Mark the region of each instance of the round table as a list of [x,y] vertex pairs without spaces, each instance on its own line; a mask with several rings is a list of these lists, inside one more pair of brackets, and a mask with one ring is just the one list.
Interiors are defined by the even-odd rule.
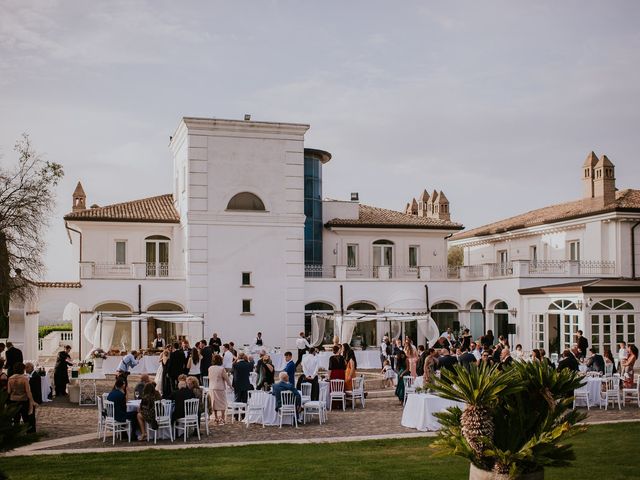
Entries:
[[419,394],[409,394],[403,412],[401,423],[402,426],[416,429],[420,431],[439,431],[440,425],[437,419],[433,414],[444,411],[448,408],[454,406],[465,407],[464,403],[448,400],[432,394]]
[[[603,381],[605,380],[604,377],[585,377],[586,383],[580,390],[584,390],[588,391],[589,395],[589,400],[590,406],[601,406],[601,390]],[[586,406],[586,402],[581,398],[575,400],[576,406]]]

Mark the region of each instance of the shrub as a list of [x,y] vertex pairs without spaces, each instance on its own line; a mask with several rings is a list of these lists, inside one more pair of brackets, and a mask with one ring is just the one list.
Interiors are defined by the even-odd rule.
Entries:
[[50,333],[56,331],[72,331],[72,323],[64,323],[66,324],[52,325],[44,325],[38,327],[38,334],[39,338],[43,338]]

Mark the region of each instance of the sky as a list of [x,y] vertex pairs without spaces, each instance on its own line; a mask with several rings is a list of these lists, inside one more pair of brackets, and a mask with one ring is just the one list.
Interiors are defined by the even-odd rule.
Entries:
[[183,115],[240,119],[248,112],[254,120],[311,124],[304,146],[328,150],[334,157],[323,169],[323,196],[348,200],[350,192],[359,192],[362,203],[398,210],[424,190],[443,189],[451,204],[452,218],[470,228],[543,206],[581,197],[581,165],[588,153],[605,154],[615,163],[618,188],[640,188],[640,1],[454,1],[448,2],[322,1],[113,1],[109,2],[2,0],[0,4],[0,165],[5,169],[17,160],[12,148],[22,132],[28,132],[36,149],[47,159],[64,164],[65,174],[47,233],[46,280],[76,280],[77,262],[64,229],[63,215],[71,210],[71,193],[80,179],[87,194],[87,204],[105,205],[172,191],[169,139]]

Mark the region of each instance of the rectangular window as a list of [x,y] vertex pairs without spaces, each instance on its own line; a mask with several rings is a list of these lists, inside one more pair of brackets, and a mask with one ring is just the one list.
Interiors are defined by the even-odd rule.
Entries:
[[242,286],[251,286],[251,272],[242,272]]
[[243,299],[242,302],[242,313],[252,313],[251,308],[251,303],[252,303],[251,299]]
[[577,241],[572,241],[568,242],[567,248],[569,256],[568,260],[575,261],[579,261],[580,259],[580,241],[576,240]]
[[347,267],[357,267],[358,265],[358,245],[356,244],[348,244],[347,247]]
[[499,250],[497,253],[497,262],[501,264],[505,264],[508,263],[508,254],[507,250]]
[[413,268],[417,268],[419,264],[419,246],[413,245],[409,247],[409,267]]
[[117,240],[115,243],[115,263],[118,265],[122,265],[126,264],[126,241]]
[[537,246],[530,246],[529,249],[530,255],[529,255],[531,263],[536,264],[538,259],[537,256]]

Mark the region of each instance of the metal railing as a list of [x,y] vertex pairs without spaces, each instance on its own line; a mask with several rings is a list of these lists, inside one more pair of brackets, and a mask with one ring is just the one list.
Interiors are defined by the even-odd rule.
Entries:
[[151,262],[147,262],[146,267],[146,277],[169,277],[169,264],[165,262],[157,262],[159,263]]
[[615,261],[579,261],[579,271],[580,275],[614,275],[616,272],[616,265]]
[[121,264],[99,263],[95,263],[93,266],[93,276],[97,278],[132,278],[132,264]]
[[470,265],[472,266],[467,266],[463,267],[466,274],[467,278],[471,279],[484,278],[485,274],[485,269],[484,265]]
[[531,261],[529,264],[529,274],[546,275],[563,275],[567,273],[568,264],[566,261],[552,260],[538,261]]
[[431,278],[435,280],[460,279],[460,267],[456,266],[437,265],[435,266],[431,266]]
[[329,265],[305,265],[305,278],[335,278],[335,266]]
[[490,265],[490,275],[493,279],[493,277],[502,277],[511,276],[513,273],[513,267],[511,262],[507,262],[505,263],[496,263]]
[[418,267],[402,266],[390,266],[390,278],[400,278],[407,279],[411,278],[418,279],[420,278],[420,271]]

